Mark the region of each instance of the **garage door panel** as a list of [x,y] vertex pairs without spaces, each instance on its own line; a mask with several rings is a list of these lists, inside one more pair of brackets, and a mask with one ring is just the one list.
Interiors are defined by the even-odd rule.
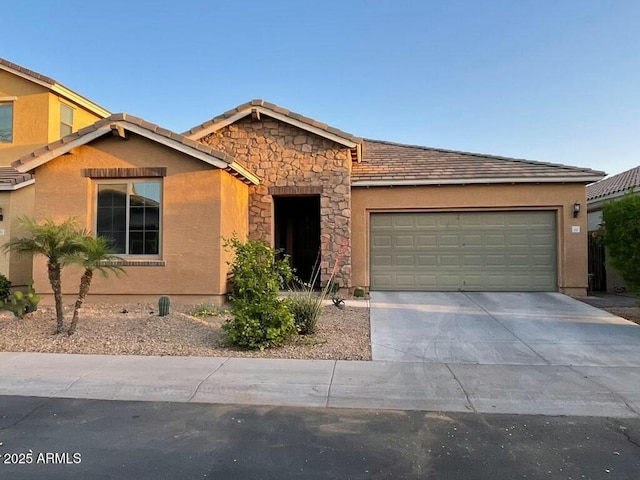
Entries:
[[417,234],[416,236],[417,240],[417,244],[415,245],[422,247],[433,247],[437,245],[437,236],[432,234],[433,235],[425,235]]
[[416,266],[419,267],[432,267],[437,265],[437,256],[435,255],[429,255],[419,254],[415,256],[416,260]]
[[394,245],[397,247],[413,247],[414,245],[414,236],[411,234],[398,234],[393,237],[395,238]]
[[392,255],[386,255],[378,254],[373,257],[372,258],[372,263],[374,263],[379,267],[388,267],[386,266],[392,267],[394,264]]
[[555,212],[549,211],[533,212],[517,212],[408,213],[371,214],[371,288],[381,290],[470,290],[555,291],[557,282],[556,275],[556,237]]

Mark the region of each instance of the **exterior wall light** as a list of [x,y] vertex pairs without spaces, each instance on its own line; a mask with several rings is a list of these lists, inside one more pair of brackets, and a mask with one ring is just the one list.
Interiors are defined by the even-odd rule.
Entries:
[[581,207],[580,203],[576,202],[573,206],[573,218],[577,218],[579,214]]

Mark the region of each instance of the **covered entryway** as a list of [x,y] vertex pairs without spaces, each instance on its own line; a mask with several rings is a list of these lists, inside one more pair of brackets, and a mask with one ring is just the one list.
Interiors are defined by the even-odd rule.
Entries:
[[461,291],[557,291],[556,245],[557,241],[556,211],[494,211],[489,212],[468,212],[372,213],[370,217],[370,285],[372,290]]
[[314,267],[319,260],[320,244],[320,195],[309,195],[307,196],[274,196],[275,232],[275,247],[283,251],[290,256],[291,264],[295,271],[295,275],[304,282],[311,282]]

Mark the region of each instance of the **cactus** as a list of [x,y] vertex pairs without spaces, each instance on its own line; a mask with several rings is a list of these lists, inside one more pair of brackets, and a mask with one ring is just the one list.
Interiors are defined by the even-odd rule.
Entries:
[[170,298],[167,296],[161,296],[158,302],[159,316],[165,316],[169,314],[170,304]]
[[365,291],[363,287],[355,287],[353,293],[354,297],[359,298],[363,298],[365,295]]

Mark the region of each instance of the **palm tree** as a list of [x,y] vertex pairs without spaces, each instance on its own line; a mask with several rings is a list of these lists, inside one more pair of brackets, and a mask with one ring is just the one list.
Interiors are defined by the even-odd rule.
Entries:
[[68,331],[68,335],[73,335],[76,329],[79,317],[79,311],[89,291],[94,272],[97,270],[106,277],[110,272],[114,272],[116,276],[125,271],[120,264],[123,260],[118,257],[112,256],[112,248],[110,242],[106,239],[102,237],[95,237],[84,231],[81,238],[81,247],[79,253],[70,260],[84,267],[84,271],[80,282],[79,291],[75,305],[72,320]]
[[56,314],[56,334],[62,333],[64,328],[64,316],[62,296],[61,273],[64,266],[69,263],[70,259],[79,253],[81,248],[81,239],[76,219],[68,219],[57,225],[53,220],[47,219],[40,223],[30,217],[24,216],[19,219],[20,227],[25,231],[26,235],[20,238],[15,238],[6,243],[2,248],[6,252],[13,252],[26,255],[44,255],[47,259],[48,278],[54,295]]

